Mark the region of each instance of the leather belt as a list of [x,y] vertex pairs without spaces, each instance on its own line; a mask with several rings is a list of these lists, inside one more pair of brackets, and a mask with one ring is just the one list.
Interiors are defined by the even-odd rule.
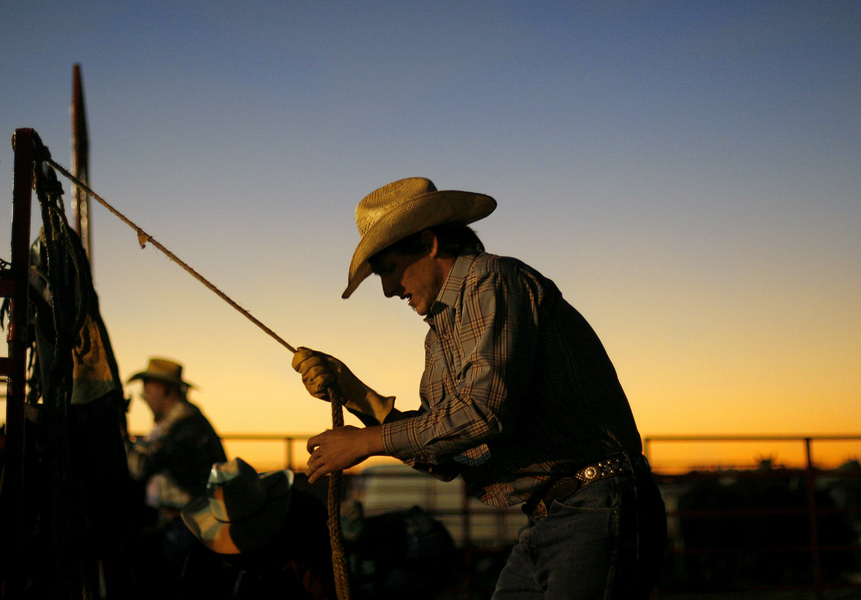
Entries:
[[529,500],[523,507],[523,511],[536,519],[545,517],[553,501],[570,496],[579,489],[591,483],[626,473],[637,475],[650,472],[650,467],[647,459],[642,455],[629,459],[624,455],[614,455],[592,464],[585,466],[573,474],[556,479],[541,492]]

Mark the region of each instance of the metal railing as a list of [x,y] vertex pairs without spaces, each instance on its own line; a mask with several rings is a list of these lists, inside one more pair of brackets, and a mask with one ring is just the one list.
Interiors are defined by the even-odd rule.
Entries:
[[[661,443],[726,443],[763,442],[797,443],[803,445],[804,469],[815,469],[815,462],[813,458],[813,443],[836,442],[861,442],[861,435],[847,434],[845,435],[819,435],[813,436],[791,435],[661,435],[645,437],[643,443],[644,453],[649,460],[654,463],[653,457],[655,445]],[[658,462],[659,471],[661,465]]]
[[[837,507],[827,491],[841,485],[856,495],[861,488],[861,470],[846,462],[846,468],[821,468],[814,459],[815,444],[838,442],[861,442],[861,435],[832,435],[814,436],[792,435],[664,435],[644,438],[644,452],[651,460],[657,444],[700,444],[787,443],[800,445],[801,462],[790,467],[776,466],[772,458],[763,459],[759,465],[742,468],[706,466],[675,473],[661,470],[659,460],[654,471],[666,501],[670,533],[667,555],[672,568],[665,579],[684,580],[689,587],[702,587],[710,583],[690,575],[700,567],[714,579],[721,570],[748,568],[767,562],[784,571],[771,580],[754,581],[752,577],[737,584],[760,589],[805,590],[822,599],[827,589],[859,587],[861,552],[861,497],[852,498]],[[853,580],[839,578],[829,557],[841,556],[854,566]],[[756,529],[777,534],[758,543],[744,529],[753,525]],[[683,523],[708,532],[695,541],[683,531]],[[835,527],[843,527],[843,541],[835,541]],[[701,503],[699,507],[689,499],[698,490]],[[798,567],[791,574],[785,565]],[[793,562],[790,556],[807,558]],[[783,524],[783,532],[776,531]]]
[[303,471],[307,453],[305,450],[305,442],[315,434],[256,434],[232,433],[230,434],[220,434],[222,441],[227,443],[234,442],[254,442],[258,443],[273,442],[278,442],[283,443],[283,465],[278,465],[278,468],[288,468],[295,471]]
[[[782,435],[758,436],[726,435],[664,435],[644,438],[644,451],[653,463],[653,470],[667,502],[670,533],[667,555],[670,568],[665,570],[665,582],[661,597],[671,598],[678,589],[677,565],[690,559],[718,564],[730,557],[759,553],[774,556],[806,556],[804,572],[810,574],[809,581],[756,584],[744,583],[757,589],[799,590],[821,599],[827,589],[857,587],[856,583],[836,582],[825,573],[829,557],[842,552],[861,560],[861,547],[857,536],[861,534],[861,524],[852,543],[835,545],[824,538],[823,531],[836,516],[850,518],[861,523],[861,506],[837,507],[822,505],[821,488],[836,481],[854,481],[861,485],[861,474],[817,467],[813,452],[817,444],[829,442],[861,442],[861,435],[802,436]],[[392,459],[390,463],[347,472],[345,486],[347,497],[362,501],[369,515],[418,505],[444,524],[465,556],[477,552],[505,554],[516,541],[516,534],[524,519],[518,507],[503,509],[488,507],[469,497],[460,482],[444,483],[414,471]],[[685,472],[674,472],[653,457],[658,444],[742,444],[751,442],[770,444],[799,444],[800,458],[792,468],[777,467],[768,461],[743,467],[706,465],[689,469]],[[798,487],[796,497],[804,496],[800,506],[679,507],[678,494],[707,482],[720,486],[729,481],[756,482],[780,481],[791,477]],[[679,522],[696,520],[722,524],[731,529],[742,529],[752,519],[756,522],[792,522],[797,529],[795,539],[803,538],[805,542],[783,545],[779,540],[770,545],[767,539],[762,547],[695,546],[680,537]],[[280,443],[284,466],[300,473],[304,468],[305,444],[310,434],[234,434],[221,435],[231,454],[229,446],[244,443]]]

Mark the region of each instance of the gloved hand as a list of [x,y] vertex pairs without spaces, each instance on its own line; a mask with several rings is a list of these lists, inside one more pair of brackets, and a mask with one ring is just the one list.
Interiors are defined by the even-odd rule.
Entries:
[[299,346],[293,358],[292,367],[301,374],[303,383],[311,396],[328,401],[328,388],[336,386],[342,397],[346,408],[375,418],[381,424],[394,406],[394,397],[383,397],[360,381],[342,362],[328,355]]

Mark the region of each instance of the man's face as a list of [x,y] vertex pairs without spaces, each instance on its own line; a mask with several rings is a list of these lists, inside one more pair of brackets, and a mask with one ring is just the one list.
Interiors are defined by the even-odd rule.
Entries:
[[152,411],[156,423],[165,415],[167,408],[167,386],[161,382],[153,380],[144,380],[142,397]]
[[395,296],[408,300],[409,305],[421,316],[426,315],[439,294],[447,274],[431,252],[418,255],[413,254],[405,255],[392,252],[385,252],[375,257],[371,263],[374,272],[380,277],[384,294],[387,298]]

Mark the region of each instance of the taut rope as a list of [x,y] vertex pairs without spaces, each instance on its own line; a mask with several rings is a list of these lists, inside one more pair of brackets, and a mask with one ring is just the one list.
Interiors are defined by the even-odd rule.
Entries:
[[[296,349],[187,264],[93,191],[66,169],[49,157],[44,160],[87,193],[123,222],[136,231],[139,244],[143,248],[150,243],[183,269],[295,355]],[[340,494],[342,471],[337,471],[330,474],[328,490],[328,525],[332,549],[333,565],[337,595],[340,600],[349,600],[350,596],[349,580],[340,522]],[[343,409],[343,400],[336,388],[332,386],[327,390],[331,404],[333,429],[344,425]]]
[[139,244],[142,249],[149,243],[166,255],[169,259],[176,263],[196,279],[255,324],[282,345],[295,354],[296,349],[279,336],[200,274],[125,216],[94,192],[86,185],[49,157],[46,161],[96,200],[122,221],[136,231]]

